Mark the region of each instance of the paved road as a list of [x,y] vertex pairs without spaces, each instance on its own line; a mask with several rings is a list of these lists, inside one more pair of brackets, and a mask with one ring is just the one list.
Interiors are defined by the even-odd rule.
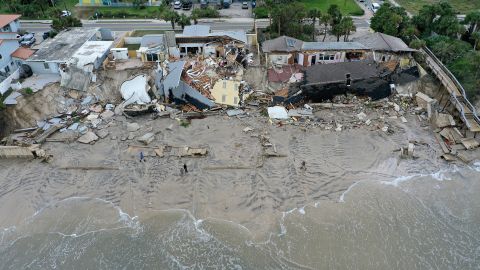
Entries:
[[[97,22],[93,21],[83,22],[83,27],[95,27],[106,28],[115,31],[147,30],[170,30],[172,26],[168,23],[159,21],[123,21],[105,22],[106,21]],[[234,22],[227,20],[221,21],[213,21],[199,22],[199,24],[206,24],[211,25],[212,30],[238,30],[242,29],[247,31],[253,29],[253,20],[249,21]],[[31,22],[27,22],[21,22],[22,28],[30,32],[44,32],[50,30],[50,23]],[[257,27],[265,27],[268,25],[268,21],[257,21]],[[175,28],[180,29],[180,26]]]
[[[95,27],[106,28],[115,31],[147,30],[170,30],[171,27],[170,23],[157,20],[119,20],[109,21],[105,20],[95,21],[83,21],[83,27]],[[241,29],[247,31],[253,29],[253,19],[245,18],[240,19],[200,20],[199,24],[206,24],[211,25],[212,30],[239,30]],[[45,32],[50,30],[50,23],[47,21],[22,21],[21,24],[22,28],[29,32],[33,32],[38,33]],[[369,27],[367,19],[362,17],[354,17],[354,22],[357,27]],[[269,23],[267,19],[265,19],[256,21],[257,27],[262,28],[268,27]],[[177,25],[176,29],[181,29]]]

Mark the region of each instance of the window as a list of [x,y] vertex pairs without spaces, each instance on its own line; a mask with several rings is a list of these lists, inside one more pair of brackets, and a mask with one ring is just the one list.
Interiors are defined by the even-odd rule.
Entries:
[[223,81],[223,88],[226,89],[227,82],[225,81]]
[[234,97],[234,104],[238,104],[238,97]]
[[14,63],[13,61],[9,64],[13,67],[14,67]]
[[1,54],[0,55],[0,59],[2,59],[3,58]]
[[9,73],[10,72],[10,68],[7,66],[6,65],[4,69],[6,73]]
[[222,95],[222,102],[226,102],[226,98],[227,96],[226,95]]
[[43,63],[44,67],[44,69],[49,69],[49,64],[47,63]]

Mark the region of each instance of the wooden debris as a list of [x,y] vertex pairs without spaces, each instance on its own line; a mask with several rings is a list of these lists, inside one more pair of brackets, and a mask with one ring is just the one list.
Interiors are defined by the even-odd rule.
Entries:
[[64,125],[53,125],[41,134],[37,136],[34,140],[37,143],[43,143],[47,138],[60,129],[63,128]]
[[480,144],[476,139],[472,138],[466,138],[461,140],[462,145],[468,150],[476,148],[480,146]]

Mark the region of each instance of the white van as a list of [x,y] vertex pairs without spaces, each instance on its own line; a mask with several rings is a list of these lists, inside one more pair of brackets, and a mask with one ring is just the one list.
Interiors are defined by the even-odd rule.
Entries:
[[372,3],[372,10],[375,14],[378,10],[379,8],[380,10],[380,4],[376,3]]

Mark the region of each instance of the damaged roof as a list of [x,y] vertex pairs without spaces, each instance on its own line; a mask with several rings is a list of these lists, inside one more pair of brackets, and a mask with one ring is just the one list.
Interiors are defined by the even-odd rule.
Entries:
[[73,28],[60,32],[55,38],[47,40],[40,44],[39,48],[27,61],[39,61],[60,62],[64,62],[68,61],[75,52],[88,41],[93,39],[99,31],[99,28],[84,28],[79,27]]
[[410,48],[399,38],[381,33],[377,32],[376,33],[368,34],[364,36],[356,38],[354,40],[373,50],[381,51],[404,52],[413,52],[417,50]]
[[322,51],[334,50],[338,51],[339,50],[368,50],[368,48],[362,44],[358,42],[303,42],[302,50],[324,50]]
[[334,63],[326,65],[314,65],[307,68],[305,73],[306,85],[317,84],[322,84],[333,83],[342,81],[346,81],[346,77],[348,73],[352,81],[363,79],[378,77],[382,77],[385,73],[385,69],[380,67],[375,63],[370,61],[366,62],[362,61],[356,62],[348,62]]
[[164,90],[174,89],[178,87],[179,85],[184,66],[186,62],[184,61],[178,61],[176,62],[172,62],[168,63],[168,68],[169,72],[165,78],[164,83],[163,81]]
[[302,48],[303,42],[303,41],[290,37],[286,36],[282,36],[277,38],[263,42],[262,47],[263,52],[264,52],[268,53],[277,51],[280,52],[291,52],[298,51]]
[[151,48],[160,46],[164,46],[164,35],[162,34],[151,34],[149,35],[144,35],[141,40],[140,45],[140,47],[146,47]]

